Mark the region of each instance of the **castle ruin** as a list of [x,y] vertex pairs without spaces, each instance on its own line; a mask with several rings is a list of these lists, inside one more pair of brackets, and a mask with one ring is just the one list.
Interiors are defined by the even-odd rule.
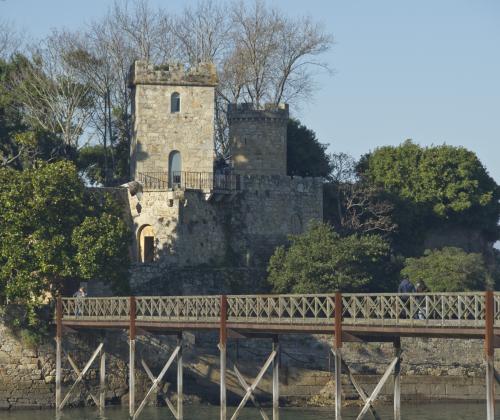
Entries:
[[[214,134],[216,72],[213,64],[203,63],[186,71],[183,65],[154,66],[138,60],[131,68],[130,85],[133,101],[133,129],[131,147],[131,175],[137,190],[129,189],[128,200],[134,235],[132,284],[142,291],[141,285],[162,289],[161,293],[172,292],[167,285],[181,281],[184,277],[179,273],[188,271],[191,279],[195,269],[234,269],[239,278],[245,278],[244,270],[264,270],[276,246],[286,243],[288,234],[302,233],[312,219],[322,220],[322,180],[317,178],[288,177],[286,171],[286,133],[289,114],[287,105],[271,105],[258,109],[248,104],[231,104],[228,109],[229,138],[231,161],[228,168],[215,169]],[[196,285],[204,287],[203,280]]]

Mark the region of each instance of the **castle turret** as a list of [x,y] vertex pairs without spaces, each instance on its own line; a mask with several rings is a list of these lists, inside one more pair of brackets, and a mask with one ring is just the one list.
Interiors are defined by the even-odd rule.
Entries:
[[183,174],[202,173],[209,177],[213,174],[214,152],[214,89],[218,82],[214,65],[210,63],[203,63],[186,71],[182,64],[155,66],[142,61],[136,61],[130,71],[130,85],[132,92],[132,113],[134,117],[131,147],[131,174],[133,179],[160,182],[170,189]]
[[235,173],[245,175],[259,174],[266,175],[286,175],[286,169],[287,151],[286,147],[287,127],[289,112],[287,104],[267,105],[262,109],[257,109],[251,104],[230,104],[228,110],[229,132],[233,169]]

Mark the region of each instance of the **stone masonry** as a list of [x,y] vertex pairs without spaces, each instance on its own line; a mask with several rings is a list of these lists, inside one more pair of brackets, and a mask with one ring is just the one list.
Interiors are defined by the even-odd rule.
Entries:
[[[132,276],[132,284],[144,291],[153,271],[156,283],[170,272],[182,268],[189,270],[195,267],[249,269],[254,275],[257,269],[261,274],[252,281],[251,288],[261,284],[269,258],[276,247],[287,242],[288,235],[302,233],[312,220],[322,220],[322,180],[316,178],[287,177],[286,172],[286,128],[289,115],[287,104],[268,105],[258,109],[248,104],[231,104],[228,110],[228,128],[231,160],[228,168],[214,170],[214,119],[215,111],[214,90],[217,83],[217,77],[213,64],[201,64],[189,70],[180,65],[154,66],[138,60],[131,69],[130,84],[134,100],[131,157],[132,177],[141,184],[140,192],[130,189],[126,206],[129,220],[134,231],[132,255],[135,261],[151,267],[147,269],[136,264]],[[177,153],[176,172],[180,167],[181,177],[172,178],[171,153]],[[173,108],[172,96],[179,95],[180,108]],[[217,185],[219,179],[231,181],[231,187]],[[197,179],[204,180],[201,184],[193,184]],[[151,241],[155,248],[151,252]]]
[[231,104],[228,109],[229,135],[231,143],[232,161],[233,168],[236,173],[276,175],[286,176],[287,172],[286,162],[287,146],[287,124],[289,116],[288,105],[284,104],[273,106],[269,105],[263,109],[257,109],[250,104]]
[[[214,156],[214,89],[217,83],[215,68],[212,64],[202,64],[186,72],[182,65],[174,65],[157,67],[138,60],[132,68],[130,84],[133,98],[133,139],[131,147],[131,173],[135,180],[138,172],[168,172],[169,156],[172,151],[179,151],[182,157],[182,170],[187,171],[212,173]],[[171,113],[171,97],[174,92],[180,95],[180,112]]]
[[[485,391],[481,340],[403,339],[402,388],[402,400],[483,400]],[[53,407],[55,396],[55,355],[54,342],[50,339],[36,347],[28,346],[0,320],[0,409],[33,408]],[[330,405],[333,400],[331,381],[333,362],[330,357],[331,337],[323,336],[281,336],[282,356],[282,368],[280,374],[280,391],[283,405],[295,404]],[[127,333],[120,331],[109,331],[104,333],[90,332],[64,335],[63,348],[71,354],[81,369],[99,343],[104,341],[107,357],[106,404],[128,404]],[[185,370],[184,389],[187,403],[193,400],[217,404],[219,389],[217,335],[212,333],[185,333],[184,348]],[[391,359],[394,350],[388,345],[346,343],[343,349],[344,358],[351,367],[357,379],[368,392],[372,390]],[[270,339],[230,340],[228,347],[230,370],[234,361],[249,382],[255,376],[271,349]],[[138,337],[137,354],[146,361],[153,372],[158,372],[175,345],[175,338],[159,335]],[[78,386],[69,402],[69,406],[93,405],[85,386],[98,395],[98,372],[96,362],[85,377],[85,383]],[[229,404],[237,404],[243,393],[233,373],[228,374]],[[161,385],[159,394],[164,393],[175,400],[175,369],[168,373]],[[136,373],[136,387],[138,400],[145,393],[151,382],[139,367]],[[269,401],[271,394],[271,375],[267,374],[256,391],[260,400]],[[66,361],[63,365],[63,392],[67,391],[76,377]],[[354,392],[344,376],[344,398],[348,400],[354,398]],[[389,381],[382,391],[382,398],[390,399],[393,384]],[[156,394],[150,400],[151,404],[161,403],[161,397]],[[500,363],[500,355],[497,351],[496,362]]]

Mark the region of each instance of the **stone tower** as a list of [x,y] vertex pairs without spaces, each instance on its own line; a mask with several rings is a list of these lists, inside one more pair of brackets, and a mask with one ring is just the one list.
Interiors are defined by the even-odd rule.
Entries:
[[142,182],[153,179],[159,180],[164,187],[171,188],[172,180],[181,174],[201,173],[213,175],[214,149],[214,90],[217,83],[217,77],[214,65],[210,63],[203,63],[187,71],[182,64],[156,66],[137,60],[131,68],[130,81],[132,100],[133,129],[131,147],[131,177]]
[[286,169],[287,152],[286,148],[287,126],[289,115],[288,104],[282,104],[277,105],[271,104],[267,105],[262,109],[257,109],[250,104],[230,104],[228,110],[229,133],[232,157],[233,172],[243,175],[277,175],[286,176]]

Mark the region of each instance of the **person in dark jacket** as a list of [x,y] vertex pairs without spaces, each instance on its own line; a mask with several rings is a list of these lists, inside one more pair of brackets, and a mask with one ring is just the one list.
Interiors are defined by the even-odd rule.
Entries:
[[416,290],[413,284],[406,278],[404,278],[401,282],[398,288],[398,293],[402,294],[401,299],[403,306],[400,316],[401,318],[405,318],[409,317],[410,313],[410,309],[409,309],[407,304],[409,296],[407,294],[416,292]]
[[406,278],[404,278],[401,282],[398,288],[398,293],[402,294],[411,293],[415,293],[416,291],[415,286]]

